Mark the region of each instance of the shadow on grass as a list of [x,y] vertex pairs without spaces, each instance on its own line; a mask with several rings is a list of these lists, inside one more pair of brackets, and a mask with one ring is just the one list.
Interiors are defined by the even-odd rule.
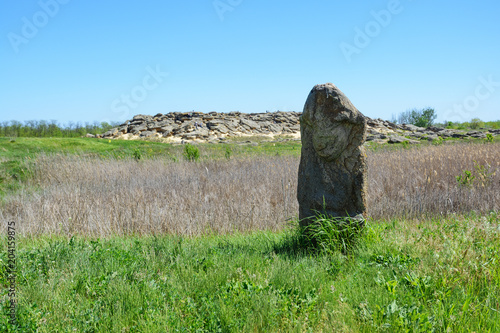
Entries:
[[349,257],[356,253],[362,242],[365,229],[364,219],[361,225],[358,220],[350,218],[338,218],[328,217],[327,215],[318,213],[309,225],[305,226],[300,225],[299,221],[294,221],[283,239],[272,247],[276,254],[284,254],[290,257],[312,256],[323,254],[331,254],[340,253],[345,256]]
[[275,253],[280,255],[284,255],[291,258],[295,258],[314,255],[320,254],[319,253],[318,249],[315,245],[299,228],[291,229],[292,230],[287,231],[283,239],[278,242],[272,245],[272,249]]

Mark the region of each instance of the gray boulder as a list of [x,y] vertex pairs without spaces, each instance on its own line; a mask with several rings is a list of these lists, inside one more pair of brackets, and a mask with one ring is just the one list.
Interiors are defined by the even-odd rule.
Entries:
[[156,131],[143,131],[140,133],[140,137],[143,138],[147,138],[152,137],[156,135]]
[[315,86],[310,93],[305,104],[304,111],[300,119],[302,147],[298,178],[298,190],[297,197],[299,204],[299,216],[301,225],[305,226],[312,222],[312,217],[320,213],[336,218],[355,217],[362,226],[364,222],[363,216],[366,211],[366,155],[362,146],[365,141],[367,125],[365,117],[358,111],[344,94],[334,84],[328,83]]
[[128,129],[129,133],[136,134],[138,134],[143,131],[147,130],[147,125],[143,123],[142,124],[134,125],[129,125]]
[[422,131],[426,129],[421,127],[420,127],[410,124],[403,124],[401,125],[402,129],[409,131]]
[[241,119],[240,122],[242,125],[246,126],[251,129],[255,129],[260,128],[260,125],[255,122],[255,121],[247,119]]
[[113,128],[103,134],[103,137],[109,137],[113,136],[118,133],[118,129],[117,128]]
[[478,131],[469,131],[471,132],[467,132],[466,135],[474,138],[486,138],[486,134],[484,132]]
[[393,135],[392,137],[391,135],[388,142],[393,144],[396,143],[402,143],[406,141],[408,141],[410,140],[406,138],[398,135]]
[[406,142],[412,144],[418,144],[419,142],[419,141],[408,139],[408,138],[396,135],[394,135],[390,137],[388,143],[392,144],[397,143],[402,143]]

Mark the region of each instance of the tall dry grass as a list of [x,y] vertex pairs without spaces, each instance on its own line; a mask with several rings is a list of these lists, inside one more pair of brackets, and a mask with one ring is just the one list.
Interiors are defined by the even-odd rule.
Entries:
[[[296,199],[297,174],[299,159],[295,157],[252,157],[194,163],[190,162],[172,162],[161,159],[141,160],[118,160],[79,156],[54,156],[40,155],[33,166],[34,178],[26,188],[8,199],[0,212],[2,219],[18,221],[18,232],[31,235],[61,233],[69,235],[82,234],[102,237],[112,234],[170,233],[192,235],[214,232],[219,234],[263,229],[278,230],[286,224],[286,220],[297,216],[298,206]],[[394,217],[444,214],[474,210],[484,212],[500,209],[500,148],[499,144],[477,145],[463,145],[424,147],[404,150],[372,152],[368,154],[368,198],[369,215],[376,219]],[[465,170],[470,170],[477,177],[470,186],[459,186],[455,177]],[[474,165],[489,166],[489,179],[481,179]]]
[[[369,215],[376,219],[405,216],[410,217],[417,217],[423,215],[442,215],[475,211],[482,213],[500,209],[500,144],[456,144],[454,145],[431,146],[371,153],[368,157],[369,182],[368,191],[368,199]],[[470,171],[475,178],[472,183],[460,185],[455,177],[463,175],[463,171]]]
[[213,232],[218,233],[264,229],[278,230],[286,219],[294,215],[298,208],[295,196],[297,172],[295,159],[290,157],[266,158],[262,157],[212,161],[196,163],[190,162],[174,162],[158,159],[136,161],[132,159],[126,160],[103,159],[77,156],[39,156],[34,169],[35,177],[32,185],[42,189],[34,194],[24,191],[9,200],[4,210],[4,218],[19,221],[21,231],[30,234],[48,234],[58,232],[69,234],[105,235],[114,234],[172,233],[190,235]]

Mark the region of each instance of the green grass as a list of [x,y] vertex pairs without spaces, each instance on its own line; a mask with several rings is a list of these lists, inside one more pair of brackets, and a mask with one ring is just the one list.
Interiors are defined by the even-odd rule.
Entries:
[[13,139],[5,138],[0,138],[0,156],[7,158],[17,158],[34,155],[39,153],[86,154],[92,154],[107,157],[130,157],[135,149],[141,149],[146,155],[153,156],[158,154],[163,155],[170,153],[172,146],[156,142],[140,141],[112,140],[85,138],[17,138]]
[[[83,138],[8,138],[0,137],[0,158],[5,159],[18,158],[32,155],[39,153],[86,154],[91,154],[105,157],[124,158],[131,157],[136,149],[140,150],[144,157],[167,156],[173,155],[177,153],[181,154],[184,149],[182,145],[176,145],[160,142],[141,140],[118,140]],[[300,155],[300,141],[269,142],[261,141],[256,146],[252,145],[237,144],[238,140],[228,140],[228,143],[218,144],[199,144],[202,159],[204,158],[224,157],[225,149],[226,145],[234,146],[234,154],[240,154],[290,154]]]
[[[245,235],[182,238],[173,236],[110,238],[106,240],[77,238],[51,238],[19,239],[17,246],[18,323],[25,332],[191,332],[306,331],[403,332],[498,332],[500,328],[500,242],[499,215],[491,214],[486,217],[471,216],[450,218],[445,220],[370,222],[357,250],[347,256],[332,251],[308,252],[303,246],[295,229],[279,233],[262,232]],[[5,237],[2,242],[0,283],[6,287],[5,266],[7,258]],[[3,315],[0,319],[0,330],[7,332],[6,289],[2,290]]]

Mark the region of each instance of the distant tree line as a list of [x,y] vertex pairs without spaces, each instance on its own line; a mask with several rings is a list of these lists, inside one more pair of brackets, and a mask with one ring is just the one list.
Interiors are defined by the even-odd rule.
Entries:
[[0,137],[79,137],[84,136],[88,133],[93,134],[101,134],[118,125],[118,122],[114,122],[110,123],[106,122],[80,123],[82,122],[69,122],[63,126],[54,120],[49,121],[41,120],[40,121],[34,120],[25,121],[23,122],[13,120],[0,122]]
[[467,122],[459,122],[445,121],[441,123],[436,123],[434,122],[437,117],[436,111],[432,108],[429,107],[421,109],[412,109],[402,112],[397,116],[393,115],[391,121],[397,124],[410,124],[421,127],[435,126],[452,129],[500,129],[500,121],[489,121],[485,122],[478,118],[474,118]]

